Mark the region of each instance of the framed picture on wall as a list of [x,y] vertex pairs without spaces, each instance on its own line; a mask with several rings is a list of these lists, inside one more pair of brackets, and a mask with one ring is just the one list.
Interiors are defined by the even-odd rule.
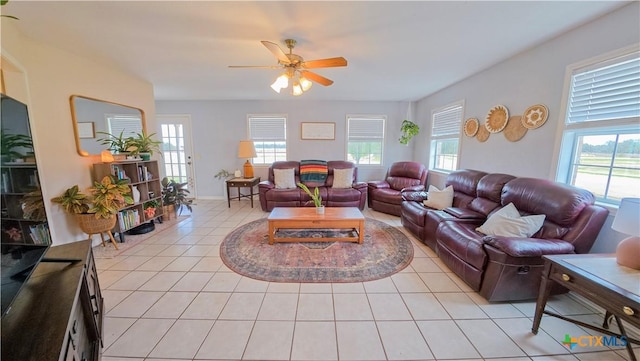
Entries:
[[95,129],[94,122],[79,122],[77,123],[78,129],[78,134],[79,138],[95,138]]
[[335,122],[301,122],[301,140],[335,140]]

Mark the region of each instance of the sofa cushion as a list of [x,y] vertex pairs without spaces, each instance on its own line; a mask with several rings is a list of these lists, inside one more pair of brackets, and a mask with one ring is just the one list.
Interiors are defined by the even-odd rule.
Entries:
[[436,236],[438,243],[438,248],[445,247],[453,254],[457,255],[467,263],[478,270],[482,270],[487,261],[487,257],[483,247],[484,242],[482,241],[483,235],[475,231],[476,226],[472,224],[448,221],[443,221],[438,226]]
[[509,237],[530,237],[534,234],[541,228],[545,218],[545,214],[539,215],[532,215],[522,217],[512,202],[494,213],[486,220],[484,224],[477,228],[476,230],[487,235],[493,235]]
[[294,169],[293,168],[289,169],[273,169],[274,174],[274,178],[275,188],[280,189],[286,189],[297,188],[294,176]]
[[519,238],[486,236],[483,241],[487,244],[513,257],[539,257],[543,255],[558,254],[569,254],[574,253],[574,248],[572,244],[563,240],[553,239]]
[[454,194],[454,190],[452,186],[448,186],[444,189],[440,190],[436,187],[430,184],[428,191],[427,200],[423,201],[424,205],[428,207],[440,210],[452,206]]
[[334,169],[334,174],[332,188],[351,188],[353,183],[353,168],[346,168],[342,169]]
[[385,189],[378,189],[375,195],[375,200],[381,202],[391,204],[395,204],[400,205],[403,201],[400,191],[389,188]]

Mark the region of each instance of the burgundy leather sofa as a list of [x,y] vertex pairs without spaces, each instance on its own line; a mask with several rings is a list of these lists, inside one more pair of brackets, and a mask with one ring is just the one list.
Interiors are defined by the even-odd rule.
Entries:
[[[317,186],[322,197],[322,203],[328,207],[357,207],[362,211],[366,203],[367,189],[367,183],[357,181],[357,168],[354,163],[346,161],[327,161],[328,173],[327,180],[323,183],[310,182],[305,184],[312,190]],[[259,182],[259,196],[261,207],[263,211],[270,211],[277,207],[292,207],[313,206],[309,196],[300,188],[279,189],[275,187],[273,169],[294,169],[294,174],[296,185],[300,180],[300,163],[297,161],[276,161],[269,167],[268,176],[268,180]],[[353,182],[351,188],[332,188],[334,173],[334,169],[344,169],[346,168],[353,168]]]
[[398,216],[401,214],[401,207],[404,192],[424,191],[428,172],[425,166],[421,163],[408,161],[393,163],[388,170],[384,180],[368,182],[368,207],[377,211]]
[[[454,187],[454,206],[440,211],[428,209],[418,202],[405,201],[402,206],[401,217],[402,224],[436,252],[443,262],[473,289],[490,301],[505,301],[531,299],[537,297],[543,264],[542,255],[554,254],[588,253],[596,239],[608,215],[608,210],[594,204],[595,198],[589,191],[547,180],[531,178],[519,178],[503,174],[490,174],[473,170],[463,170],[450,173],[445,183]],[[522,215],[545,214],[546,218],[541,229],[530,238],[487,236],[476,230],[489,216],[509,203],[513,203]],[[562,292],[564,289],[556,289],[554,293]]]

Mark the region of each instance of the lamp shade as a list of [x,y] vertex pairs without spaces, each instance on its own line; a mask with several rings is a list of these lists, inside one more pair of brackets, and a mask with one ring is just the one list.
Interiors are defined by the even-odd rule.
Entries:
[[632,236],[640,236],[640,198],[623,198],[621,202],[611,227],[613,230]]
[[253,141],[249,140],[242,140],[244,141],[240,141],[238,152],[238,158],[253,158],[257,156]]

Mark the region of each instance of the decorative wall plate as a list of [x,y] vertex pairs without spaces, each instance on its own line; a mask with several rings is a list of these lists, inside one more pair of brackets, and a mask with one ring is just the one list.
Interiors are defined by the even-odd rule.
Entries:
[[483,142],[487,141],[490,135],[489,131],[487,130],[486,125],[484,126],[480,126],[476,134],[476,138],[479,142]]
[[515,142],[519,140],[526,134],[528,129],[522,125],[521,116],[517,115],[518,116],[511,116],[506,127],[504,128],[503,133],[506,139],[512,142]]
[[477,118],[470,118],[465,121],[463,129],[464,129],[464,134],[469,137],[474,137],[478,131],[479,127],[479,122]]
[[529,129],[535,129],[543,125],[546,121],[548,117],[548,110],[546,106],[542,104],[537,104],[527,108],[523,114],[522,118],[522,122],[523,126]]
[[485,126],[487,130],[491,133],[497,133],[503,130],[506,125],[509,118],[508,110],[505,106],[501,105],[497,105],[488,112],[486,117]]

